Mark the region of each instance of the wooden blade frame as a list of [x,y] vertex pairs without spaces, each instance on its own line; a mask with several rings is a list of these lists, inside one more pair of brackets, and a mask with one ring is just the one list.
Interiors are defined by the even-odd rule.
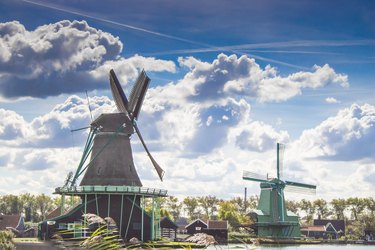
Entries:
[[117,78],[113,69],[111,69],[110,72],[110,85],[112,94],[116,105],[119,112],[120,111],[121,112],[129,115],[128,108],[128,100]]
[[146,93],[150,80],[143,70],[137,80],[131,92],[130,100],[128,100],[117,78],[113,69],[110,69],[110,83],[112,94],[114,98],[117,107],[120,112],[127,114],[132,121],[136,132],[156,171],[162,182],[165,171],[160,167],[152,156],[148,149],[138,128],[135,120],[137,119],[143,102],[144,97]]
[[138,77],[132,89],[129,100],[129,105],[128,103],[129,108],[128,110],[131,117],[131,119],[138,119],[138,116],[145,96],[150,82],[150,78],[148,77],[144,71],[142,71]]
[[269,181],[263,176],[259,174],[247,171],[243,171],[243,180],[247,180],[260,182],[264,182],[268,183],[271,181]]
[[148,149],[138,128],[136,123],[134,121],[134,127],[137,134],[142,144],[150,159],[161,181],[163,181],[163,177],[165,172],[158,164],[154,159]]

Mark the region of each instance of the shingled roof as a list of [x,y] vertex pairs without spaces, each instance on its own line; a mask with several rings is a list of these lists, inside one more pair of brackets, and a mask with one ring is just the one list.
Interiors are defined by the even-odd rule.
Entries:
[[208,229],[228,229],[228,221],[211,220],[208,220],[207,225],[208,225]]
[[320,226],[322,225],[327,226],[328,223],[331,223],[333,227],[334,227],[336,231],[340,231],[345,232],[345,224],[344,220],[314,220],[313,224],[315,225],[313,226]]
[[20,220],[21,216],[22,215],[0,215],[0,230],[5,230],[7,227],[11,227],[16,228]]

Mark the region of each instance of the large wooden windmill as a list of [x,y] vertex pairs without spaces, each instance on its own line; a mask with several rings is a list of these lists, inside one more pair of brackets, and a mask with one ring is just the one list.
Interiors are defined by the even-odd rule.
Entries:
[[291,181],[281,180],[282,174],[282,167],[280,157],[280,152],[284,145],[277,143],[277,174],[275,178],[268,178],[268,176],[246,171],[243,172],[243,179],[246,180],[260,182],[261,193],[257,209],[250,212],[251,217],[255,223],[251,226],[255,231],[258,237],[287,238],[299,238],[301,235],[298,215],[286,210],[284,195],[284,188],[289,189],[292,191],[311,192],[315,193],[316,186],[314,185],[305,184]]
[[[167,196],[167,191],[143,187],[134,165],[130,140],[133,133],[137,134],[161,181],[165,173],[151,155],[137,126],[137,120],[150,80],[144,71],[141,72],[132,89],[128,100],[113,70],[111,70],[109,75],[112,94],[119,113],[102,114],[91,123],[90,130],[80,163],[74,174],[70,173],[63,187],[57,188],[55,193],[62,195],[62,204],[59,216],[49,219],[53,225],[48,231],[51,236],[54,231],[75,228],[81,224],[83,214],[89,213],[96,214],[102,217],[112,217],[116,223],[120,234],[125,240],[135,237],[143,241],[160,238],[159,225],[160,216],[159,212],[158,197]],[[82,203],[65,212],[65,196],[80,196]],[[145,212],[144,202],[147,198],[151,199],[152,208],[150,213]],[[80,186],[76,186],[77,179],[83,175]],[[82,233],[78,232],[74,236],[80,237]],[[42,226],[48,227],[46,220]]]

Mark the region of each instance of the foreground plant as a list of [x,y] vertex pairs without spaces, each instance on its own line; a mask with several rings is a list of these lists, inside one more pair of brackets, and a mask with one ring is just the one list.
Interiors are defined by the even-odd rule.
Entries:
[[13,241],[14,235],[12,232],[8,231],[0,231],[0,249],[5,250],[12,250],[16,249]]

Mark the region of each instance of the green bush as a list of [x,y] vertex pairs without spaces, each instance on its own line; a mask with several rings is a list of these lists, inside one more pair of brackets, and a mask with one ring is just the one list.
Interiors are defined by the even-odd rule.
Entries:
[[13,241],[14,235],[12,232],[8,231],[0,231],[0,249],[9,250],[11,250],[16,249]]

